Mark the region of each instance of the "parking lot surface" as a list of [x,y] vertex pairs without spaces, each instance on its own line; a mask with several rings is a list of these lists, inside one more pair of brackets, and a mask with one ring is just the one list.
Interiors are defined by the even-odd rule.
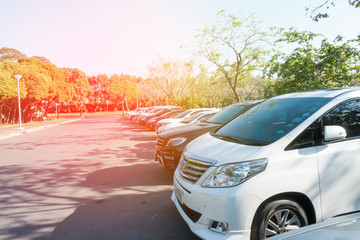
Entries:
[[156,137],[154,132],[148,131],[130,122],[119,115],[103,115],[101,116],[89,116],[85,118],[27,132],[23,134],[0,139],[1,165],[0,210],[0,239],[166,239],[196,239],[178,213],[170,199],[172,188],[172,172],[165,169],[153,160],[154,149]]

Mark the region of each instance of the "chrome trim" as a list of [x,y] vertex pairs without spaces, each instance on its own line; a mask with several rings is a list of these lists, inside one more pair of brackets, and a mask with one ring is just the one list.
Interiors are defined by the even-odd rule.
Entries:
[[183,155],[181,158],[179,163],[178,168],[180,175],[183,179],[192,183],[196,183],[207,170],[210,167],[216,163],[203,161],[187,157],[187,156]]

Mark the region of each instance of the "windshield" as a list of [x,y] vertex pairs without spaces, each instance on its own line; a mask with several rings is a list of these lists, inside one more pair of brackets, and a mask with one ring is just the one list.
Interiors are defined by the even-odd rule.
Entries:
[[187,110],[183,112],[172,118],[174,118],[178,119],[182,118],[191,112],[193,111],[191,110]]
[[203,116],[197,119],[195,122],[208,122],[206,121],[216,113],[209,113],[211,114],[206,114]]
[[320,108],[328,102],[331,98],[288,98],[284,99],[270,99],[258,105],[226,124],[216,132],[211,135],[222,139],[236,142],[247,145],[256,145],[258,146],[270,144],[284,136],[296,127]]
[[199,112],[197,113],[192,115],[188,117],[181,121],[181,123],[189,123],[196,119],[197,118],[205,114],[203,113],[205,112]]
[[246,107],[246,105],[232,105],[217,113],[207,120],[206,122],[213,123],[223,124],[229,121],[234,117]]

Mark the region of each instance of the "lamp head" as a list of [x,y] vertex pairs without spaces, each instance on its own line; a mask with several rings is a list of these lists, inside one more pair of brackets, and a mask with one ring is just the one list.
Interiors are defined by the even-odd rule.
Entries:
[[14,79],[15,78],[19,81],[22,77],[22,75],[14,75]]

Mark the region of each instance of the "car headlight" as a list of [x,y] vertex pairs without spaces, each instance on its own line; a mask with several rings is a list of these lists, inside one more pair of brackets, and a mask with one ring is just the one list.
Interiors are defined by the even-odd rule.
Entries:
[[166,146],[176,146],[180,145],[186,141],[188,139],[184,137],[175,137],[177,138],[173,138],[169,140]]
[[247,180],[253,176],[265,170],[267,165],[268,161],[267,159],[260,159],[256,160],[232,164],[228,164],[220,166],[214,170],[206,180],[202,183],[202,187],[211,187],[215,188],[230,187],[236,186]]

